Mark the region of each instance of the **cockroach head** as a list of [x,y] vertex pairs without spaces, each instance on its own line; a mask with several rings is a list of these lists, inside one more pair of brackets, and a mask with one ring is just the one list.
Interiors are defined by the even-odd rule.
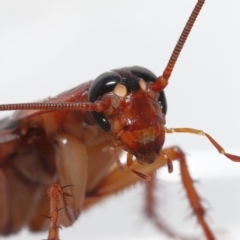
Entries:
[[[88,99],[89,102],[94,102],[102,98],[105,94],[110,93],[114,91],[116,95],[122,97],[126,96],[128,92],[132,92],[136,91],[140,88],[146,88],[146,82],[156,82],[157,76],[149,70],[145,68],[137,66],[133,66],[135,67],[130,67],[126,68],[111,70],[113,71],[106,72],[98,76],[93,82],[89,90]],[[92,117],[98,126],[105,132],[110,132],[111,126],[104,113],[95,112],[91,112]],[[167,109],[167,103],[164,91],[160,91],[159,97],[158,101],[162,109],[163,114],[166,115]]]
[[110,108],[104,112],[90,112],[93,118],[98,127],[109,134],[109,136],[117,142],[127,151],[132,153],[141,163],[151,163],[159,156],[164,140],[165,135],[164,132],[165,117],[167,109],[166,97],[163,91],[157,93],[151,90],[151,84],[155,82],[157,77],[152,72],[145,68],[135,66],[133,67],[125,68],[113,70],[102,74],[93,82],[89,90],[88,98],[89,102],[94,102],[98,100],[104,100],[104,98],[111,98],[111,103]]

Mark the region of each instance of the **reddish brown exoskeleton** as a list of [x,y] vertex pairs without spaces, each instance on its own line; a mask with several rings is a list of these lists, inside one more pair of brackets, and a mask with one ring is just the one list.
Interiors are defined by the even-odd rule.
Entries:
[[[93,83],[88,82],[43,103],[0,106],[2,110],[20,109],[11,120],[7,119],[2,121],[0,137],[1,141],[0,150],[1,183],[2,193],[0,206],[4,206],[1,211],[0,229],[2,234],[8,234],[16,232],[26,224],[34,231],[43,229],[50,219],[49,239],[58,239],[58,228],[60,224],[67,226],[72,224],[78,216],[81,210],[89,207],[104,198],[142,179],[150,180],[146,182],[147,190],[147,204],[146,213],[152,221],[169,235],[173,236],[172,232],[159,221],[154,210],[154,199],[152,194],[154,186],[153,172],[167,163],[170,173],[172,169],[172,160],[179,160],[183,183],[186,189],[188,197],[194,212],[205,233],[207,239],[215,239],[204,219],[204,211],[187,170],[184,153],[178,148],[162,149],[165,133],[180,132],[186,132],[205,135],[219,151],[234,161],[240,161],[239,157],[224,153],[223,149],[208,135],[201,131],[190,129],[165,129],[166,101],[163,90],[166,86],[172,70],[182,47],[199,12],[204,1],[199,1],[194,10],[178,43],[166,69],[161,77],[157,77],[147,69],[139,67],[134,67],[114,70],[99,76]],[[123,166],[124,172],[114,167],[114,162],[120,164],[117,160],[122,148],[128,152],[127,165]],[[51,201],[49,205],[46,195],[47,190]],[[138,161],[144,165],[133,162],[133,155]],[[50,205],[50,214],[48,211]]]

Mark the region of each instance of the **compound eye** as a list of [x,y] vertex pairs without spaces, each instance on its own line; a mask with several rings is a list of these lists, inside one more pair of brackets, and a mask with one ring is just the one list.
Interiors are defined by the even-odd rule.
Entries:
[[162,107],[162,110],[165,116],[166,116],[167,110],[167,102],[166,97],[164,91],[161,91],[160,94],[158,101],[159,101],[159,105],[160,103]]
[[[111,72],[106,72],[97,77],[91,85],[88,95],[88,101],[90,102],[94,102],[99,99],[105,94],[114,90],[115,86],[121,81],[121,77],[118,73],[109,71]],[[110,123],[106,117],[104,113],[98,112],[91,112],[91,114],[95,122],[103,131],[108,132],[110,131],[111,127]]]

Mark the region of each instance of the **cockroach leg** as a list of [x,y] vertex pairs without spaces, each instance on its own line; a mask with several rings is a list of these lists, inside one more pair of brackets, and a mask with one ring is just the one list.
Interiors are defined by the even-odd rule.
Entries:
[[170,147],[172,148],[164,149],[164,150],[169,158],[173,160],[179,160],[182,182],[186,191],[190,204],[193,210],[193,212],[196,216],[198,220],[198,221],[202,228],[205,234],[207,240],[214,240],[215,238],[210,229],[204,218],[206,212],[201,203],[200,198],[197,193],[193,185],[193,181],[189,173],[186,162],[185,155],[181,149],[177,147]]
[[229,159],[235,162],[240,162],[240,156],[235,155],[227,153],[225,151],[222,146],[221,146],[208,134],[201,130],[189,128],[171,128],[169,129],[165,128],[165,132],[168,133],[176,133],[174,132],[181,133],[187,133],[199,135],[203,135],[207,137],[207,138],[213,145],[218,151],[219,153],[224,155]]
[[69,207],[68,198],[70,197],[74,198],[73,197],[72,195],[62,190],[68,187],[74,187],[72,184],[61,187],[57,184],[52,184],[48,189],[48,195],[50,199],[50,215],[48,216],[44,216],[50,219],[50,225],[48,235],[48,239],[46,240],[59,240],[59,229],[61,228],[60,223],[61,225],[61,220],[60,211],[64,209],[66,213],[67,212]]
[[60,205],[61,199],[63,196],[63,192],[61,188],[58,184],[52,184],[48,189],[48,195],[50,199],[50,225],[48,235],[48,240],[59,240],[59,229],[60,225],[59,212],[61,210]]
[[8,220],[9,216],[9,212],[10,208],[8,198],[8,191],[7,180],[3,171],[0,168],[0,191],[1,195],[0,202],[0,206],[5,206],[0,208],[0,217],[1,215],[0,222],[0,232],[4,229],[8,228],[7,227]]
[[151,177],[151,181],[146,181],[145,184],[145,188],[146,192],[145,197],[146,203],[145,207],[145,211],[144,211],[146,215],[153,223],[156,227],[164,233],[171,238],[175,239],[193,240],[198,238],[184,236],[180,236],[180,234],[172,230],[170,226],[156,213],[156,206],[159,206],[159,201],[156,197],[154,193],[158,190],[159,190],[159,186],[158,185],[156,190],[156,175],[152,173]]

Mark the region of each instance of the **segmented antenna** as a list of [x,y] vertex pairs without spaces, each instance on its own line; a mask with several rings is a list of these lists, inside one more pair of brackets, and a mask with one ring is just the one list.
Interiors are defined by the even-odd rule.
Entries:
[[[45,110],[46,112],[50,111],[69,110],[95,111],[101,112],[106,110],[110,107],[110,102],[99,101],[99,103],[96,102],[92,103],[79,103],[75,102],[71,103],[58,103],[54,102],[54,103],[49,102],[37,103],[31,103],[9,104],[4,104],[0,105],[0,111],[19,110]],[[163,72],[162,76],[158,77],[156,81],[152,84],[151,89],[156,92],[161,92],[167,85],[172,72],[175,65],[183,47],[196,20],[201,10],[205,0],[198,0],[185,26],[175,47],[167,65]]]
[[156,81],[151,87],[152,90],[156,92],[160,92],[161,91],[166,87],[168,83],[168,79],[170,78],[171,74],[179,56],[184,45],[199,14],[205,1],[206,0],[198,0],[183,30],[175,47],[164,71],[163,72],[162,76],[158,77]]

